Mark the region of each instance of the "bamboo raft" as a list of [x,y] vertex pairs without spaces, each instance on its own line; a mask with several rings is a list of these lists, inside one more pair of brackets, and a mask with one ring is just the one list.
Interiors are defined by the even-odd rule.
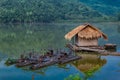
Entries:
[[58,63],[63,64],[76,60],[78,60],[82,57],[76,56],[72,57],[71,57],[67,59],[67,58],[63,60],[58,61],[60,62]]
[[32,62],[31,60],[29,61],[30,60],[19,63],[16,63],[17,68],[18,67],[22,67],[27,66],[34,64],[37,64],[37,61],[33,60]]
[[[15,64],[16,67],[21,67],[30,66],[30,69],[34,69],[33,70],[41,68],[55,64],[63,64],[68,62],[77,60],[81,58],[80,56],[76,56],[72,53],[61,52],[55,53],[52,51],[50,51],[48,52],[44,55],[40,55],[40,56],[37,55],[35,56],[33,54],[29,53],[31,54],[27,57],[23,57],[25,56],[21,55],[20,59],[16,59],[15,58],[14,63],[13,62],[12,60],[8,59],[6,62],[6,63],[11,64],[11,61],[13,65],[14,64]],[[32,57],[34,56],[34,58]]]
[[96,47],[79,47],[75,45],[69,44],[65,45],[72,50],[75,51],[84,51],[93,52],[97,52],[99,54],[103,55],[107,55],[120,56],[120,52],[110,51],[109,50],[109,49],[113,49],[116,50],[116,45],[115,44],[111,45],[113,44],[109,44],[105,45],[104,49],[103,47],[98,47],[100,46]]
[[39,69],[47,66],[53,65],[59,63],[57,64],[62,64],[67,63],[73,61],[78,60],[82,57],[78,56],[71,56],[70,54],[70,56],[60,59],[55,59],[54,61],[54,59],[47,62],[41,63],[36,64],[30,67],[30,69],[35,70],[35,69]]
[[42,63],[38,63],[36,64],[31,66],[30,69],[34,70],[42,68],[48,66],[53,65],[57,63],[57,61],[50,61]]

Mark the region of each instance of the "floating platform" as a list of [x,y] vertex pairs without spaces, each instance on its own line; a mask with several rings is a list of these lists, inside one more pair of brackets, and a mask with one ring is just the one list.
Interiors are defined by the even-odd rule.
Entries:
[[[65,45],[72,50],[75,51],[84,51],[93,52],[97,52],[98,54],[105,55],[119,56],[120,56],[120,52],[115,52],[116,50],[116,45],[114,44],[106,44],[104,48],[102,46],[100,49],[100,46],[92,47],[79,47],[75,45],[69,44]],[[110,50],[113,49],[112,51]]]
[[11,60],[13,59],[9,59],[5,62],[10,62],[11,64],[11,61],[13,65],[14,63],[16,67],[21,67],[30,66],[30,69],[34,70],[37,69],[52,65],[57,64],[63,64],[68,62],[77,60],[81,58],[81,57],[76,55],[76,57],[73,53],[61,52],[62,51],[55,53],[53,51],[49,51],[51,52],[48,52],[44,55],[36,55],[36,56],[31,54],[27,57],[23,57],[23,54],[22,57],[19,59],[17,59],[13,60],[15,59]]
[[60,59],[58,58],[53,57],[55,58],[53,59],[52,59],[49,61],[36,64],[30,67],[30,69],[35,70],[35,69],[39,69],[44,67],[56,64],[62,64],[66,63],[77,60],[81,59],[81,57],[80,56],[76,56],[71,55],[64,57]]
[[116,51],[117,44],[116,46],[116,44],[109,44],[111,43],[107,44],[104,45],[105,49],[105,50],[112,51]]
[[16,64],[22,62],[23,62],[27,59],[11,59],[9,57],[5,63],[7,65],[11,65]]
[[16,66],[19,67],[29,66],[30,65],[39,63],[36,61],[32,61],[26,60],[26,61],[18,63],[16,63]]
[[31,66],[30,69],[34,70],[42,68],[48,66],[53,65],[57,63],[57,61],[47,61],[49,62],[38,63],[34,65]]
[[92,47],[87,47],[89,46],[84,47],[80,47],[75,45],[69,44],[65,45],[72,50],[77,52],[78,51],[88,51],[93,52],[91,51],[96,52],[102,52],[107,51],[102,47],[98,46],[94,47],[96,46]]
[[102,52],[99,54],[104,55],[106,56],[107,55],[117,56],[120,56],[120,52],[113,52],[105,51],[107,52]]
[[83,57],[78,56],[74,56],[74,57],[67,58],[59,61],[60,65],[61,64],[67,63],[72,61],[81,59]]

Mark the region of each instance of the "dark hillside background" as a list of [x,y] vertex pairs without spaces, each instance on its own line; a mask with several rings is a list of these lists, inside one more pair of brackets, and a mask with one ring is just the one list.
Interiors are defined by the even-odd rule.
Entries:
[[110,0],[75,0],[0,0],[0,22],[7,23],[14,23],[18,22],[22,23],[31,22],[53,22],[69,20],[70,21],[74,20],[79,21],[97,21],[116,20],[120,20],[120,0],[114,0],[116,1]]
[[119,13],[120,13],[120,0],[79,0],[82,2],[95,10],[96,10],[104,14],[109,15],[115,15]]

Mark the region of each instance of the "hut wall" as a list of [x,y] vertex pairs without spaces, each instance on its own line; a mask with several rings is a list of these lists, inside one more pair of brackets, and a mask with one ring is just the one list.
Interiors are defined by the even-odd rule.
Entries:
[[78,40],[77,45],[80,46],[98,46],[98,39],[91,39],[87,40],[89,39],[84,39],[78,38]]
[[78,35],[79,34],[75,35],[75,42],[78,43]]

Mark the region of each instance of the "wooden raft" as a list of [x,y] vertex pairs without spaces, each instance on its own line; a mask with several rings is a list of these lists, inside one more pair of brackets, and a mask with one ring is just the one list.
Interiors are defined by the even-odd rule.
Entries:
[[75,51],[85,51],[96,52],[102,55],[107,55],[120,56],[120,52],[113,52],[103,49],[97,49],[99,48],[94,49],[89,47],[78,47],[75,45],[69,44],[65,45],[72,50]]
[[69,44],[65,45],[72,50],[75,51],[88,51],[99,52],[103,52],[107,50],[96,48],[84,47],[78,47],[75,45]]
[[120,52],[112,52],[106,51],[108,52],[102,52],[99,54],[104,55],[109,55],[116,56],[120,56]]
[[75,57],[70,57],[68,60],[67,58],[59,61],[60,64],[62,64],[70,62],[76,60],[78,60],[82,57],[78,56],[73,56]]
[[30,69],[35,70],[35,69],[39,69],[47,66],[53,65],[57,63],[56,61],[47,61],[49,62],[42,63],[38,63],[34,65],[31,66]]
[[37,61],[30,61],[28,60],[20,63],[16,63],[17,68],[18,67],[22,67],[27,66],[34,64],[37,64]]
[[55,58],[49,61],[41,63],[38,63],[31,66],[30,69],[35,70],[35,69],[39,69],[47,66],[53,65],[59,63],[57,64],[62,64],[66,63],[77,60],[81,58],[80,56],[71,56],[70,54],[70,56],[60,59]]
[[41,68],[55,64],[63,64],[68,62],[77,60],[81,58],[82,57],[72,54],[74,53],[61,51],[60,52],[56,52],[52,50],[49,51],[45,53],[47,54],[41,55],[36,55],[29,53],[29,55],[25,57],[26,56],[21,55],[19,59],[8,59],[6,62],[6,64],[12,64],[10,65],[14,64],[18,67],[30,66],[30,69],[34,69],[33,70]]

